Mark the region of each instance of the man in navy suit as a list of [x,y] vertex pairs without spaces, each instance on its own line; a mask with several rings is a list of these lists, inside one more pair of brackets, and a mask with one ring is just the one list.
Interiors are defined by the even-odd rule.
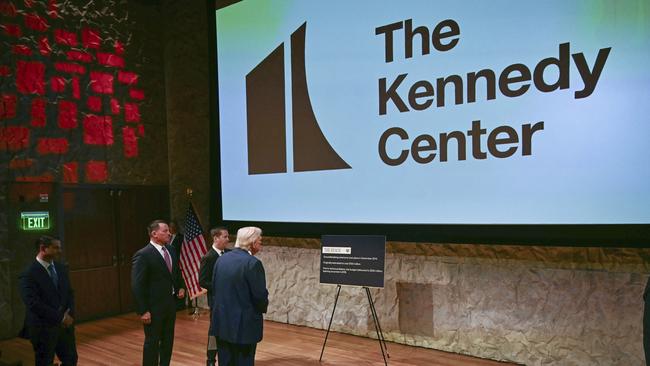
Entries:
[[263,318],[262,314],[266,312],[268,304],[268,293],[263,265],[254,255],[262,249],[262,230],[256,227],[245,227],[238,230],[235,248],[231,251],[221,256],[214,264],[212,287],[214,294],[210,334],[216,336],[218,348],[218,362],[220,366],[239,366],[254,365],[256,346],[262,339],[263,333]]
[[210,308],[212,308],[213,294],[212,281],[214,265],[218,258],[231,250],[227,248],[229,241],[229,236],[228,229],[224,227],[217,227],[210,230],[210,233],[213,240],[213,244],[205,255],[200,260],[199,283],[201,287],[207,290],[208,304]]
[[[173,219],[169,223],[169,227],[171,238],[168,245],[174,249],[176,253],[180,258],[182,247],[184,240],[184,236],[179,230],[179,226],[177,220]],[[186,298],[181,299],[176,299],[176,309],[179,310],[186,309],[188,306]]]
[[[229,240],[229,234],[227,228],[223,227],[218,227],[211,229],[210,233],[213,240],[213,243],[210,249],[200,260],[199,283],[201,287],[207,290],[208,304],[211,310],[212,308],[213,295],[212,281],[214,265],[220,256],[231,250],[227,248]],[[206,366],[215,366],[216,362],[217,347],[215,337],[209,335],[207,349],[207,359]]]
[[38,253],[35,260],[19,277],[21,297],[26,307],[25,326],[21,332],[22,336],[30,339],[35,353],[35,366],[52,365],[55,353],[64,366],[77,365],[78,357],[75,341],[74,326],[74,300],[68,272],[66,267],[60,263],[55,261],[61,254],[61,241],[49,236],[41,236],[36,242]]
[[185,294],[178,259],[174,249],[167,245],[171,237],[168,226],[163,220],[155,220],[147,227],[151,242],[134,254],[133,258],[131,284],[137,311],[144,326],[145,338],[143,349],[143,366],[169,365],[173,348],[174,330],[176,315],[176,298],[184,298]]

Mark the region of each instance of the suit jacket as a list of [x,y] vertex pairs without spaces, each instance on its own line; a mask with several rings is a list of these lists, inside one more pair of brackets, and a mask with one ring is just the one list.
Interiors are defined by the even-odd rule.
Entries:
[[162,256],[158,250],[150,243],[134,254],[132,262],[131,285],[136,307],[136,312],[141,315],[148,311],[154,313],[169,301],[174,301],[173,297],[183,286],[178,257],[175,252],[174,248],[169,245],[166,246],[172,261],[172,272],[170,273]]
[[268,291],[266,287],[265,271],[261,262],[244,250],[237,248],[221,256],[214,266],[212,287],[215,294],[212,315],[210,334],[224,341],[237,344],[254,344],[262,340],[263,332],[263,318],[262,313],[266,312],[268,304]]
[[180,233],[177,233],[174,238],[169,244],[173,247],[177,255],[180,257],[182,247],[184,239],[184,235]]
[[[201,258],[200,262],[199,285],[203,288],[207,289],[208,303],[210,308],[212,308],[212,304],[213,298],[214,293],[212,287],[212,278],[214,266],[215,263],[220,256],[214,248],[215,247],[211,246],[209,251]],[[230,251],[229,249],[225,249],[224,254]]]
[[19,277],[21,297],[26,307],[25,327],[21,333],[22,336],[28,336],[27,331],[28,327],[49,326],[55,326],[60,325],[63,319],[65,313],[68,309],[70,316],[74,317],[74,298],[67,268],[62,263],[54,262],[55,267],[58,277],[58,288],[54,284],[47,270],[35,259]]

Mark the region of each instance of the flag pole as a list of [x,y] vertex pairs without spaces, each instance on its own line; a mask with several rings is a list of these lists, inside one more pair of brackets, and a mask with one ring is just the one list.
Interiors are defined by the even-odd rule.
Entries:
[[198,301],[197,297],[206,291],[200,287],[199,274],[200,260],[206,254],[208,245],[207,245],[202,225],[194,207],[192,200],[192,189],[188,187],[186,192],[189,202],[186,213],[185,222],[184,243],[181,250],[180,261],[183,277],[189,293],[188,313],[196,319],[199,313]]
[[[196,297],[193,300],[188,294],[189,304],[189,309],[188,314],[192,316],[192,318],[196,319],[200,316],[198,308],[198,301]],[[186,194],[190,205],[193,210],[192,196],[193,198],[193,191],[191,187],[186,188]]]

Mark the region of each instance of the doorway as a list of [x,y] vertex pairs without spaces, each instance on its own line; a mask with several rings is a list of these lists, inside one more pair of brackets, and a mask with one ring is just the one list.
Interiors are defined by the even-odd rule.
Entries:
[[146,227],[154,219],[169,219],[169,206],[168,187],[152,186],[122,187],[71,186],[63,188],[64,245],[66,258],[69,265],[71,281],[75,292],[76,319],[80,321],[133,311],[130,281],[131,269],[131,259],[134,253],[149,242]]

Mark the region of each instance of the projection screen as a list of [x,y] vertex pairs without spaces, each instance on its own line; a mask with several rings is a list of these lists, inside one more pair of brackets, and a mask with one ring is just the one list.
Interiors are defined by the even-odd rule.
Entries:
[[647,1],[531,2],[495,1],[337,1],[246,0],[216,7],[216,94],[220,172],[218,197],[222,220],[235,222],[412,225],[640,225],[645,231],[650,223],[650,19]]

